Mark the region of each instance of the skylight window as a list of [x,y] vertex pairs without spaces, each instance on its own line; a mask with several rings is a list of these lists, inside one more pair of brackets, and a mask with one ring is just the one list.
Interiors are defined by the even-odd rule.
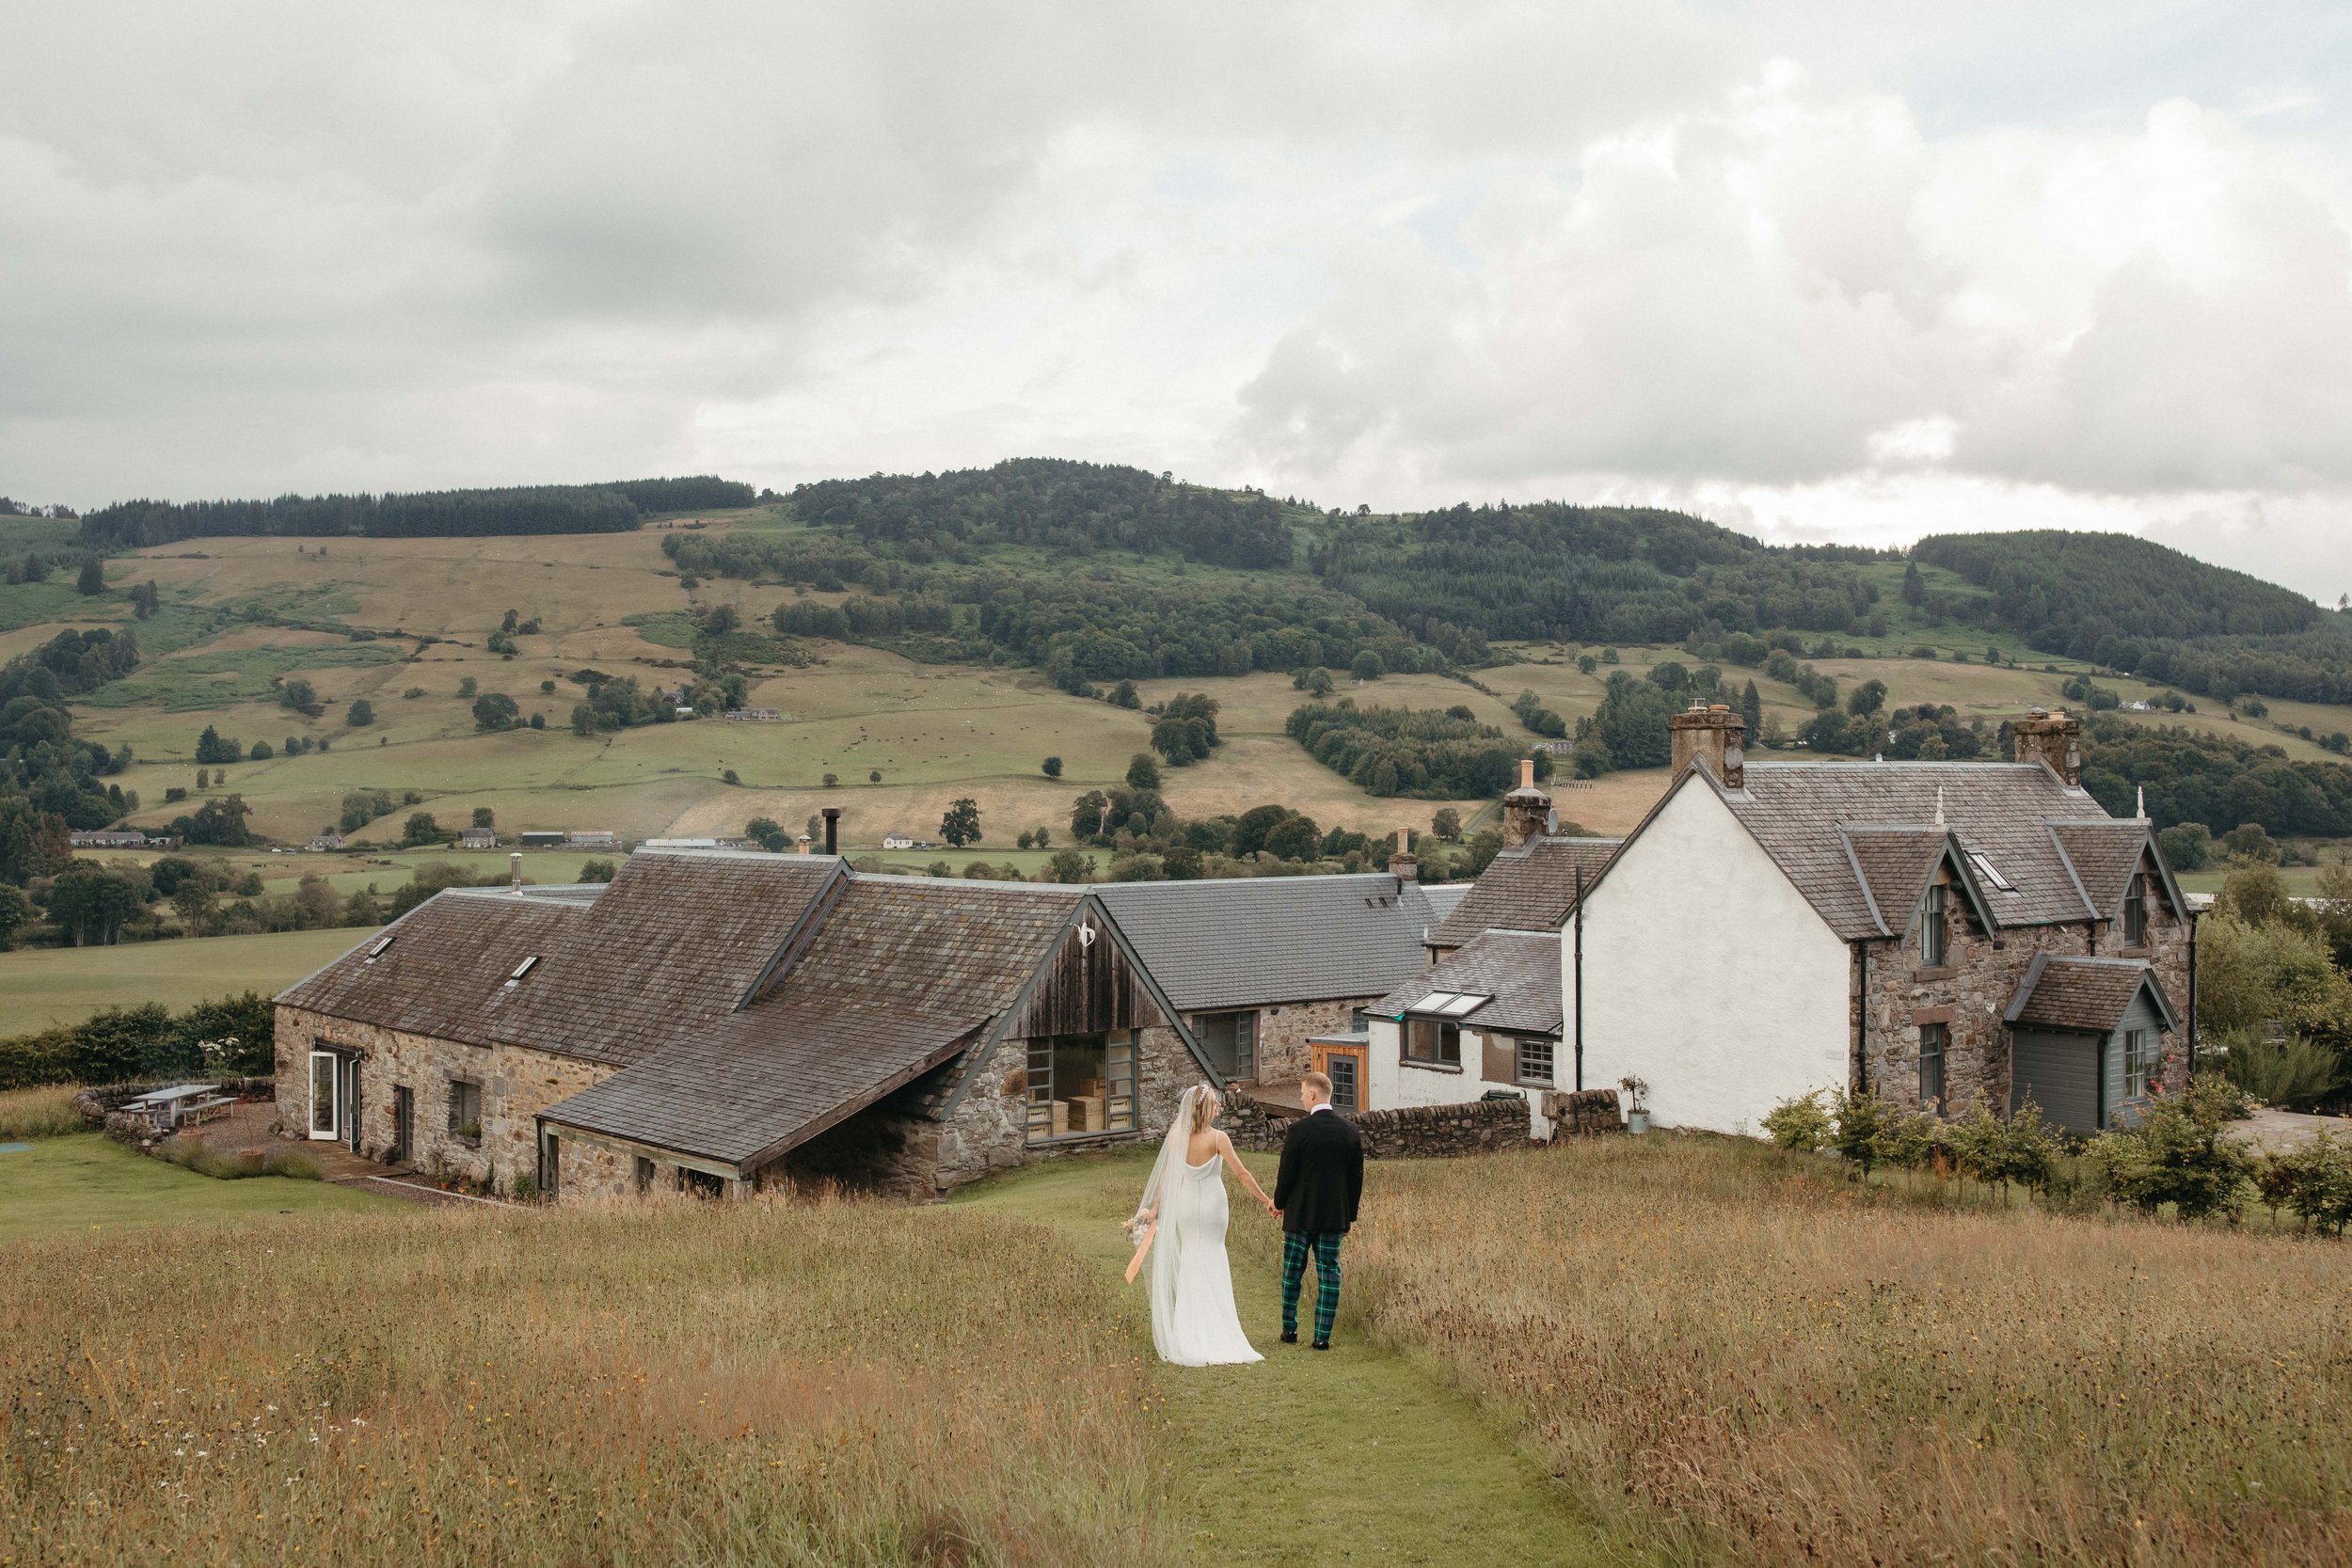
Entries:
[[395,939],[391,936],[386,936],[377,941],[368,951],[362,961],[372,963],[390,946]]
[[1969,851],[1968,858],[1979,878],[2004,894],[2015,894],[2019,891],[1992,863],[1986,855],[1979,851]]
[[539,956],[533,954],[522,960],[510,974],[504,983],[506,987],[513,987],[528,974],[539,961]]
[[1425,996],[1411,1011],[1448,1017],[1460,1017],[1485,1004],[1491,998],[1483,995],[1439,991]]

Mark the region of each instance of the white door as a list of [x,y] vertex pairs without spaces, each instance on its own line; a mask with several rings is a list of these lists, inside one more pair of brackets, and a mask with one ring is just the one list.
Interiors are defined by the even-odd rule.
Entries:
[[310,1056],[310,1103],[309,1136],[311,1140],[330,1141],[339,1138],[342,1122],[341,1093],[343,1079],[335,1053],[314,1051]]

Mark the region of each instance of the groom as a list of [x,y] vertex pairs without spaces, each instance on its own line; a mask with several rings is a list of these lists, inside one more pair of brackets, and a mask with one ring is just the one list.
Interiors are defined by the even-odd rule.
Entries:
[[1332,1083],[1323,1072],[1309,1072],[1300,1084],[1307,1113],[1288,1130],[1281,1151],[1273,1204],[1284,1222],[1281,1341],[1295,1344],[1298,1298],[1309,1254],[1315,1259],[1318,1286],[1312,1350],[1327,1350],[1341,1289],[1340,1249],[1342,1239],[1357,1218],[1362,1184],[1363,1154],[1359,1131],[1331,1108]]

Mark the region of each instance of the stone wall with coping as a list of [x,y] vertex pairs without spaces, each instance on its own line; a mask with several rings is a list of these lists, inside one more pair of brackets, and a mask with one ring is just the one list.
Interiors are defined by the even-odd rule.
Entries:
[[[1345,1114],[1362,1134],[1369,1158],[1417,1158],[1454,1157],[1529,1145],[1532,1110],[1526,1098],[1513,1097]],[[1238,1149],[1278,1150],[1295,1117],[1277,1113],[1234,1092],[1228,1092],[1220,1111],[1220,1123]]]
[[[306,1138],[310,1101],[309,1057],[315,1044],[328,1043],[361,1053],[358,1152],[367,1158],[389,1162],[396,1139],[392,1088],[406,1085],[413,1095],[411,1165],[507,1188],[517,1175],[537,1177],[537,1116],[554,1103],[581,1091],[618,1069],[611,1066],[513,1046],[482,1047],[358,1022],[280,1005],[277,1023],[278,1131],[282,1137]],[[481,1085],[480,1136],[469,1141],[449,1129],[453,1080],[469,1081]],[[582,1159],[583,1180],[593,1180],[590,1164]]]

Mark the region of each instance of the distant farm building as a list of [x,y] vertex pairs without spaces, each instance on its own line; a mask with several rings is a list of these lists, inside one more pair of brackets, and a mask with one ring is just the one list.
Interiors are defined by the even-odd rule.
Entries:
[[304,849],[309,852],[324,852],[340,851],[347,847],[347,842],[341,833],[331,832],[311,837],[304,844]]
[[77,848],[144,848],[158,841],[151,841],[145,832],[134,830],[89,830],[70,832],[69,836],[71,847]]
[[620,841],[617,835],[610,831],[596,830],[568,832],[564,835],[564,843],[569,847],[611,849],[618,848]]
[[497,848],[498,841],[495,830],[487,827],[469,827],[462,832],[460,837],[461,847],[468,850],[485,850]]
[[916,847],[916,841],[911,834],[903,832],[888,832],[882,838],[882,847],[886,850],[907,850]]
[[565,847],[570,835],[562,831],[525,831],[518,836],[521,847],[528,848],[560,848]]
[[723,713],[723,721],[731,722],[768,721],[780,721],[783,716],[779,708],[761,707],[726,708]]

